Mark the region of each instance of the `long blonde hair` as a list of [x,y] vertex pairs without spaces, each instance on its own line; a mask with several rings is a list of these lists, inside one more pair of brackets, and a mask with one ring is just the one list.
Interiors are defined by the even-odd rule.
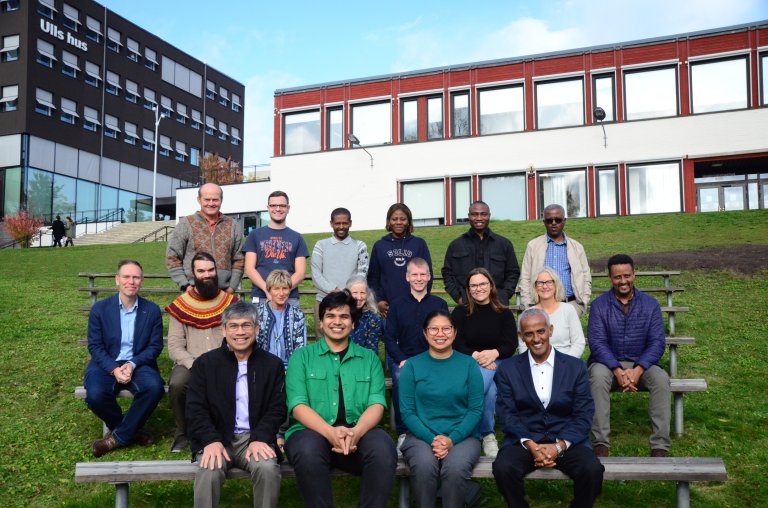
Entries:
[[543,267],[537,271],[535,275],[531,280],[531,294],[533,295],[534,303],[538,304],[540,299],[539,298],[536,286],[536,281],[541,274],[545,273],[551,276],[554,282],[555,292],[555,301],[565,301],[565,290],[560,278],[554,270],[548,267]]

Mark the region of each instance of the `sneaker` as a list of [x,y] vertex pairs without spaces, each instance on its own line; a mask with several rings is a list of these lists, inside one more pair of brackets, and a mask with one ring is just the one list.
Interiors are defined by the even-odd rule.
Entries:
[[171,453],[180,453],[187,449],[189,445],[189,442],[186,436],[182,435],[176,437],[173,442],[171,446]]
[[490,458],[495,459],[497,455],[499,450],[498,445],[495,434],[491,433],[483,437],[482,442],[482,446],[485,456]]
[[604,445],[600,444],[594,446],[594,452],[596,457],[608,457],[610,452],[608,447]]
[[405,439],[406,435],[404,432],[404,434],[400,434],[397,439],[396,448],[398,459],[402,458],[403,456],[401,449],[401,447]]

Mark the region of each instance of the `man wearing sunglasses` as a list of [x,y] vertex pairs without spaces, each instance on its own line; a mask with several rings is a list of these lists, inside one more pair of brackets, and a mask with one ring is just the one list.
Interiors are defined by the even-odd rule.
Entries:
[[566,221],[565,210],[560,204],[551,204],[544,209],[543,220],[546,230],[545,234],[535,238],[528,243],[523,259],[519,283],[522,302],[527,307],[535,304],[531,290],[531,275],[544,266],[554,269],[564,285],[566,299],[577,311],[579,315],[587,311],[591,293],[592,282],[589,264],[582,244],[567,236],[564,231]]

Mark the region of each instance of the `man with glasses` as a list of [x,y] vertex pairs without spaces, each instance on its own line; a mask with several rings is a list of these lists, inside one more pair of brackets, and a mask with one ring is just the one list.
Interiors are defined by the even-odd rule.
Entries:
[[466,232],[451,242],[446,251],[442,272],[445,288],[457,304],[463,305],[468,302],[465,288],[467,276],[472,269],[482,267],[489,271],[496,285],[499,301],[506,305],[514,294],[520,272],[513,245],[508,239],[491,231],[489,224],[491,216],[489,207],[484,201],[475,201],[470,205],[468,217],[471,228]]
[[291,275],[292,286],[288,301],[294,308],[300,308],[298,285],[304,280],[306,269],[306,260],[309,255],[308,249],[302,235],[287,226],[286,219],[290,209],[289,199],[286,193],[278,190],[271,193],[268,198],[268,209],[270,220],[268,225],[254,230],[249,234],[243,249],[245,256],[245,272],[252,284],[252,301],[257,304],[261,300],[269,300],[266,284],[266,278],[273,270],[280,269],[288,271]]
[[522,303],[527,307],[535,304],[531,290],[531,276],[542,267],[552,268],[558,275],[564,286],[566,299],[576,310],[579,316],[586,312],[590,299],[592,282],[589,264],[582,244],[567,236],[563,230],[566,223],[565,210],[560,204],[551,204],[545,208],[543,214],[546,233],[529,241],[523,259],[519,283]]
[[187,432],[192,442],[192,457],[200,465],[195,474],[194,493],[194,507],[218,506],[222,486],[229,468],[237,467],[248,471],[252,482],[253,505],[263,507],[277,507],[281,478],[276,438],[279,427],[286,419],[284,364],[280,359],[256,346],[256,337],[259,331],[257,307],[240,300],[226,308],[222,315],[222,332],[224,340],[221,346],[202,355],[195,362],[187,393]]

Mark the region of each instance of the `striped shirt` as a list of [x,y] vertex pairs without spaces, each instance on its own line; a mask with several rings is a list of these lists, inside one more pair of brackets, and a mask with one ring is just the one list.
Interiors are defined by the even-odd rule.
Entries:
[[567,239],[564,234],[562,243],[557,243],[547,234],[547,248],[544,262],[545,266],[553,269],[559,276],[564,287],[566,299],[574,296],[571,279],[571,269],[568,261],[567,252]]

